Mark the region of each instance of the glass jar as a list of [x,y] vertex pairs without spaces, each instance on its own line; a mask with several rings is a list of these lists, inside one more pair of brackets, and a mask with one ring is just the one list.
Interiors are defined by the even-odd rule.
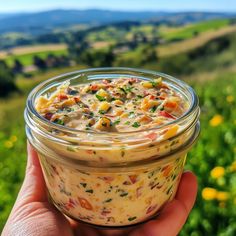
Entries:
[[[174,198],[183,170],[187,153],[198,137],[200,128],[198,99],[193,89],[185,83],[170,76],[157,72],[126,68],[96,68],[77,71],[52,78],[39,84],[29,95],[25,111],[26,131],[28,140],[34,147],[38,153],[49,195],[52,202],[62,213],[74,219],[98,226],[118,227],[132,225],[145,221],[156,215],[165,204]],[[86,83],[102,79],[115,79],[120,78],[137,78],[143,80],[150,80],[162,77],[164,82],[180,93],[188,105],[188,110],[179,118],[167,124],[146,130],[127,132],[99,132],[77,130],[50,122],[38,114],[35,108],[35,100],[42,95],[49,95],[55,91],[57,87],[66,81],[70,81],[71,85]],[[152,139],[154,135],[158,139]]]

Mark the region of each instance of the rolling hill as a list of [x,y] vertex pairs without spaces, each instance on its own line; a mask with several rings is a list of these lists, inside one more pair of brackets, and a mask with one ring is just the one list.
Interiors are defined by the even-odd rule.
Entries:
[[118,11],[102,10],[92,9],[87,10],[55,10],[33,13],[21,13],[12,15],[0,14],[0,33],[13,32],[21,32],[33,34],[39,34],[49,32],[56,27],[67,27],[71,25],[80,24],[98,25],[111,23],[125,21],[150,21],[159,23],[161,22],[179,24],[191,23],[206,20],[220,18],[228,18],[236,16],[236,14],[230,13],[197,12],[183,12],[179,13],[173,12],[162,12],[146,11],[140,12]]

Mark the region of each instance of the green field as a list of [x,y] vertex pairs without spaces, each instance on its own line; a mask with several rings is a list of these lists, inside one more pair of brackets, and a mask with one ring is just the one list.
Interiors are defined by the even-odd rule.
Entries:
[[8,56],[5,60],[9,66],[12,66],[14,62],[15,59],[18,59],[24,66],[28,66],[33,64],[33,58],[34,56],[38,56],[44,59],[50,54],[52,54],[56,56],[63,55],[67,55],[67,50],[60,50],[56,51],[52,50],[53,51],[47,50],[49,51],[38,52],[34,52],[25,54],[17,55]]
[[191,24],[184,27],[171,28],[171,27],[164,28],[160,31],[161,37],[168,41],[175,40],[182,40],[192,38],[195,36],[204,32],[210,31],[214,31],[229,25],[229,20],[227,19],[221,19],[219,20],[214,20],[203,22],[202,22],[195,24]]

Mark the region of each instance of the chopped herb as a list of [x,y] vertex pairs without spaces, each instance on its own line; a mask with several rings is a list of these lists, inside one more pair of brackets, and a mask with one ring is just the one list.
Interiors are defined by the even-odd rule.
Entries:
[[104,110],[99,110],[98,113],[101,114],[105,114],[107,112]]
[[106,200],[105,199],[104,203],[107,203],[112,201],[112,198],[110,198]]
[[60,125],[64,125],[64,121],[60,119],[56,118],[53,122]]
[[113,122],[113,125],[116,125],[120,123],[120,118],[119,118]]
[[93,193],[93,190],[91,189],[87,190],[84,192]]
[[87,183],[80,183],[80,185],[81,185],[85,188],[87,185]]
[[137,95],[137,98],[142,99],[144,97],[141,95]]
[[136,128],[140,127],[140,123],[138,122],[134,122],[132,126],[132,127]]
[[126,90],[124,88],[120,87],[119,89],[124,93],[127,94]]
[[129,195],[128,194],[128,192],[124,192],[119,195],[122,197]]
[[135,87],[128,86],[130,87],[127,86],[123,89],[125,89],[126,93],[131,92],[133,91],[131,90]]
[[106,98],[103,97],[97,94],[95,95],[98,100],[101,101],[106,101]]
[[158,106],[154,106],[150,108],[150,112],[154,113],[156,111],[157,107]]
[[94,116],[94,113],[92,112],[89,113],[90,116]]
[[123,124],[127,125],[130,125],[130,121],[127,121]]
[[156,87],[158,84],[158,83],[154,81],[150,81],[150,82],[152,85],[152,87]]
[[131,221],[135,220],[137,217],[129,217],[128,220]]
[[162,111],[164,110],[164,106],[162,106],[159,108],[161,112]]

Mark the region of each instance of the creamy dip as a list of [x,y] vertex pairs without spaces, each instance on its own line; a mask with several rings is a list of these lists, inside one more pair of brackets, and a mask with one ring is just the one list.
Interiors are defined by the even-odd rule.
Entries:
[[[50,122],[66,127],[97,134],[102,133],[123,133],[124,140],[116,140],[111,144],[104,143],[104,147],[89,139],[92,135],[81,134],[79,138],[88,145],[83,147],[78,140],[78,146],[58,145],[51,141],[37,136],[43,146],[50,148],[58,155],[100,164],[111,162],[115,163],[146,159],[167,154],[183,144],[191,136],[192,131],[173,139],[176,134],[181,132],[182,127],[173,122],[184,114],[189,108],[189,104],[181,94],[159,78],[154,80],[144,80],[133,78],[122,78],[116,79],[104,79],[85,84],[72,85],[68,82],[62,84],[52,93],[41,96],[37,99],[35,107],[39,114]],[[39,151],[39,155],[48,189],[52,200],[57,208],[70,217],[96,225],[109,226],[121,226],[133,224],[144,221],[157,213],[163,205],[174,197],[181,175],[185,160],[186,152],[159,165],[145,165],[138,169],[123,169],[117,172],[109,168],[105,170],[97,169],[91,171],[75,166],[65,164],[46,155]],[[123,144],[127,133],[135,131],[144,131],[139,134],[134,134],[135,142],[131,145]],[[166,124],[170,124],[167,128],[156,131],[149,129],[161,127]],[[63,132],[57,132],[53,135],[66,136]],[[75,137],[68,137],[69,141]]]

